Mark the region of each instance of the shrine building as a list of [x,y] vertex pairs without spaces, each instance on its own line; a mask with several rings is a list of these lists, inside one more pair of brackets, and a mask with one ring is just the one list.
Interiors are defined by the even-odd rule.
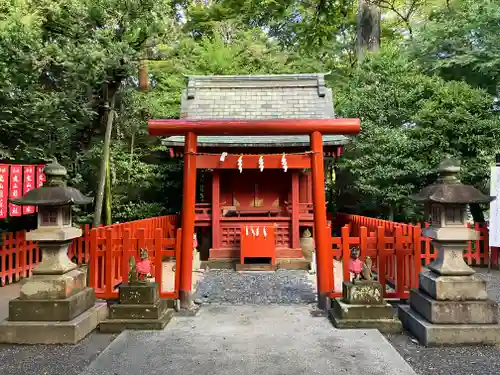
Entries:
[[[242,230],[260,231],[264,228],[274,227],[274,256],[271,263],[303,259],[300,241],[302,234],[307,227],[313,233],[313,199],[311,171],[311,148],[309,135],[257,135],[249,136],[229,135],[225,136],[199,135],[197,139],[196,164],[198,185],[195,208],[195,227],[199,243],[208,247],[208,254],[204,254],[204,260],[235,260],[240,258]],[[192,76],[188,78],[187,89],[183,92],[181,106],[181,119],[192,120],[222,120],[231,125],[231,120],[312,119],[330,119],[335,118],[331,89],[325,87],[324,74],[284,74],[278,75],[244,76]],[[342,135],[324,135],[322,139],[325,161],[330,157],[338,157],[349,139]],[[183,157],[185,153],[184,136],[171,136],[163,139],[161,143],[169,148],[171,157]]]

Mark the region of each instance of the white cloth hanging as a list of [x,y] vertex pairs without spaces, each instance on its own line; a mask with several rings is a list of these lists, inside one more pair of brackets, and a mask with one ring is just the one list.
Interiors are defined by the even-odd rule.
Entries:
[[243,164],[242,160],[243,156],[240,156],[238,159],[237,163],[239,172],[242,173],[242,168]]
[[288,167],[285,153],[284,152],[281,160],[282,167],[285,173],[286,172],[287,172]]
[[264,170],[264,159],[262,155],[259,158],[258,164],[259,162],[259,168],[261,172]]

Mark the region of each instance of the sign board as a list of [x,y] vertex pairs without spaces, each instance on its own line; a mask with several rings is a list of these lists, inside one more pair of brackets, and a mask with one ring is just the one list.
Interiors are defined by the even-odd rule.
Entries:
[[489,228],[489,247],[500,247],[500,163],[497,162],[496,165],[491,168],[490,195],[497,198],[490,203]]

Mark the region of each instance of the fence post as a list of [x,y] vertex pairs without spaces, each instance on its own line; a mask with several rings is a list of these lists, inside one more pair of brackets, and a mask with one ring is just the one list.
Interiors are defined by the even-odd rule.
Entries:
[[159,290],[160,294],[163,292],[163,287],[162,289],[163,283],[162,281],[163,277],[163,267],[162,256],[163,234],[163,228],[156,228],[155,232],[154,241],[154,264],[153,266],[155,281]]
[[110,296],[112,294],[114,287],[113,282],[114,284],[114,279],[113,250],[113,230],[109,227],[105,232],[105,263],[104,261],[105,267],[105,290],[106,296]]
[[123,283],[127,283],[129,281],[128,277],[129,269],[129,260],[131,252],[130,250],[132,247],[132,243],[131,232],[129,228],[125,228],[123,231],[123,243],[122,262],[121,273],[122,277],[122,281]]
[[403,232],[401,226],[395,226],[395,247],[396,269],[396,273],[395,277],[396,285],[396,292],[399,298],[405,298],[405,258],[406,258],[404,246]]
[[421,226],[413,226],[413,261],[414,267],[412,267],[412,271],[411,280],[409,288],[418,288],[419,273],[421,272],[422,263],[421,258],[422,250],[421,246],[422,244],[421,240],[422,232]]
[[385,239],[385,228],[380,225],[377,229],[377,259],[378,267],[377,265],[378,275],[378,282],[382,285],[383,289],[384,296],[386,292],[386,262]]
[[343,271],[343,281],[350,281],[349,261],[350,257],[350,246],[349,242],[350,238],[349,229],[348,225],[341,228],[341,249],[342,253]]
[[89,253],[90,251],[89,258],[90,256],[89,263],[89,276],[88,285],[92,288],[97,289],[97,261],[98,261],[97,257],[98,237],[98,228],[90,230],[90,243],[89,241],[90,246]]

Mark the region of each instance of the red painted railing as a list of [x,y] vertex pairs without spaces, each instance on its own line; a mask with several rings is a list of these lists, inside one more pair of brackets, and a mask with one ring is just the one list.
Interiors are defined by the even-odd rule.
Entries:
[[[469,241],[464,248],[464,259],[470,265],[476,265],[481,266],[488,265],[490,248],[489,249],[488,229],[486,223],[477,223],[473,224],[469,224],[469,228],[474,228],[479,234],[479,238],[473,241]],[[386,233],[390,234],[394,232],[394,229],[399,226],[404,228],[413,226],[411,224],[399,223],[386,220],[367,217],[356,215],[349,215],[339,214],[340,222],[347,224],[351,227],[351,234],[356,236],[359,232],[359,228],[366,227],[370,233],[376,231],[378,227],[383,227]],[[437,254],[431,243],[431,239],[427,237],[421,236],[421,247],[422,251],[421,256],[423,266],[428,264],[436,258]],[[498,267],[498,248],[491,248],[491,262],[493,267]],[[428,228],[429,224],[425,222],[424,227]]]
[[[26,231],[19,231],[12,233],[3,233],[0,237],[0,286],[4,286],[21,280],[26,277],[30,277],[34,268],[41,261],[41,253],[37,245],[31,241],[26,241]],[[90,230],[90,225],[84,225],[81,227],[83,232],[81,237],[75,239],[68,249],[68,257],[78,264],[88,264],[90,251],[89,252]]]
[[[369,255],[373,261],[373,270],[378,274],[378,279],[384,287],[384,298],[408,298],[410,288],[418,288],[418,274],[423,266],[428,264],[436,258],[437,252],[433,247],[430,239],[422,235],[421,226],[401,223],[355,215],[349,215],[339,214],[334,222],[341,227],[341,237],[332,237],[332,255],[336,260],[349,259],[350,255],[350,249],[354,246],[359,246],[362,258]],[[477,224],[473,226],[479,233],[479,238],[474,241],[469,241],[464,250],[464,260],[471,265],[487,265],[489,261],[488,230],[484,224]],[[498,267],[498,248],[492,248],[491,263],[493,267]],[[343,280],[347,281],[350,277],[347,260],[343,265]],[[342,293],[336,290],[330,295],[334,297],[340,297]]]
[[[41,253],[38,247],[35,243],[26,240],[26,231],[20,231],[13,233],[3,233],[0,237],[0,286],[17,282],[26,277],[30,277],[34,268],[41,261]],[[144,229],[144,238],[154,238],[157,229],[161,227],[163,238],[175,238],[178,218],[176,215],[170,215],[123,223],[115,224],[105,227],[101,227],[96,230],[105,230],[111,228],[117,237],[121,237],[125,229]],[[89,264],[91,251],[91,231],[96,231],[87,224],[82,226],[82,236],[78,238],[74,239],[68,250],[68,257],[78,264]]]
[[[350,256],[350,251],[353,246],[359,246],[362,260],[369,255],[373,260],[373,271],[377,273],[379,282],[383,285],[385,298],[399,298],[404,299],[408,298],[409,290],[418,286],[418,274],[421,269],[420,256],[421,252],[420,243],[421,229],[416,226],[397,226],[392,234],[386,232],[383,226],[378,227],[376,231],[370,233],[367,227],[359,227],[356,235],[351,234],[351,229],[348,224],[341,228],[341,237],[332,237],[332,255],[336,260],[348,260]],[[343,261],[343,281],[348,281],[351,277],[348,267],[348,261]],[[330,297],[342,297],[342,290],[333,291]]]

